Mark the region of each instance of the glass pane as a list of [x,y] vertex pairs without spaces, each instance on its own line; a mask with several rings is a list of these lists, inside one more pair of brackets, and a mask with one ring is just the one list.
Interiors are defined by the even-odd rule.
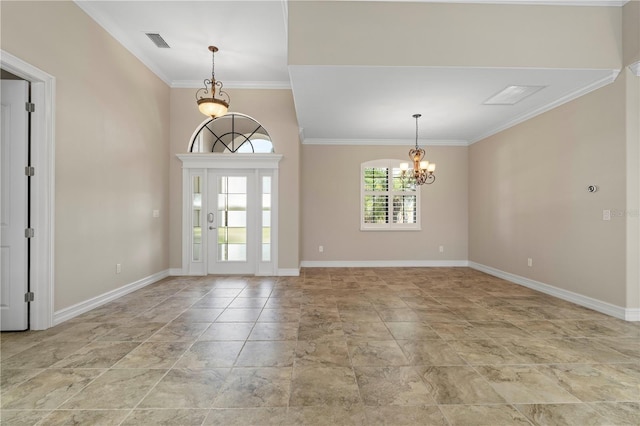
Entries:
[[242,244],[226,244],[227,250],[227,258],[223,260],[232,261],[246,261],[246,245]]
[[227,226],[232,227],[245,227],[247,223],[246,216],[246,211],[228,211],[227,214]]
[[227,178],[228,180],[228,193],[233,194],[246,194],[246,186],[247,178],[239,176],[231,176]]
[[364,200],[364,223],[369,223],[376,224],[374,223],[383,224],[388,223],[388,196],[384,195],[377,196],[375,195],[365,195]]
[[364,191],[388,191],[388,168],[364,168]]
[[271,177],[269,176],[263,176],[263,188],[262,193],[265,194],[270,194],[271,192]]
[[270,210],[271,208],[271,195],[269,194],[263,194],[262,198],[262,202],[263,210]]
[[233,210],[246,211],[247,201],[247,196],[244,194],[229,194],[228,197],[227,210]]
[[393,191],[416,191],[416,187],[415,180],[411,178],[407,175],[405,178],[401,178],[401,170],[398,168],[392,168]]
[[263,176],[262,179],[262,249],[262,262],[271,262],[271,187],[271,176]]
[[201,220],[201,208],[202,204],[201,183],[201,176],[193,176],[192,183],[192,261],[201,262],[201,257],[202,243],[201,239],[202,235]]
[[247,227],[247,178],[243,176],[224,176],[219,178],[218,215],[218,261],[246,261]]
[[403,223],[412,224],[416,223],[417,216],[416,207],[416,195],[401,195],[399,196],[393,196],[393,223]]

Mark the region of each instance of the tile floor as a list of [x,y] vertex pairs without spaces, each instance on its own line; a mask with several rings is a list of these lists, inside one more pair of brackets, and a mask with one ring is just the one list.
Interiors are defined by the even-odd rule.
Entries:
[[533,425],[640,425],[640,324],[621,321],[467,268],[382,269],[337,269],[304,269],[300,277],[273,278],[215,277],[171,277],[43,332],[1,333],[1,424],[174,425]]

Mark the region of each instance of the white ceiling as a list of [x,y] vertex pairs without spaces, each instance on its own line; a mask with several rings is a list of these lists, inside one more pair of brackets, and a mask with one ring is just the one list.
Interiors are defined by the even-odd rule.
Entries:
[[[224,83],[225,88],[292,88],[298,121],[305,143],[410,144],[415,137],[415,122],[411,114],[420,113],[420,138],[423,144],[466,145],[525,120],[612,81],[616,73],[610,70],[506,69],[468,68],[319,66],[287,66],[286,0],[239,1],[98,1],[76,0],[81,8],[171,87],[199,88],[211,72],[211,55],[207,48],[212,43],[220,48],[216,56],[216,78]],[[481,105],[485,100],[509,85],[547,86],[514,106]],[[464,2],[489,3],[622,5],[627,1],[611,0],[539,0],[464,0]],[[171,49],[159,49],[145,36],[147,32],[160,33]]]

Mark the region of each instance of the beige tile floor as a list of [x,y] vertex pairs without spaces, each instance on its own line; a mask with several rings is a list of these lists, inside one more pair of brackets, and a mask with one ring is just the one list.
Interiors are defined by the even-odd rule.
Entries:
[[540,425],[640,425],[640,324],[621,321],[467,268],[340,269],[303,269],[301,277],[274,278],[238,277],[176,277],[166,279],[43,332],[1,333],[1,424],[174,425]]

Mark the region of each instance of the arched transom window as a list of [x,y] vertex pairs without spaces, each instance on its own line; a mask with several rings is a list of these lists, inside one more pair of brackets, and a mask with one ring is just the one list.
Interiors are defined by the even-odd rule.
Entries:
[[265,128],[256,120],[246,115],[238,113],[230,113],[223,116],[203,122],[194,133],[189,146],[189,152],[196,153],[273,153],[274,151],[270,136]]

